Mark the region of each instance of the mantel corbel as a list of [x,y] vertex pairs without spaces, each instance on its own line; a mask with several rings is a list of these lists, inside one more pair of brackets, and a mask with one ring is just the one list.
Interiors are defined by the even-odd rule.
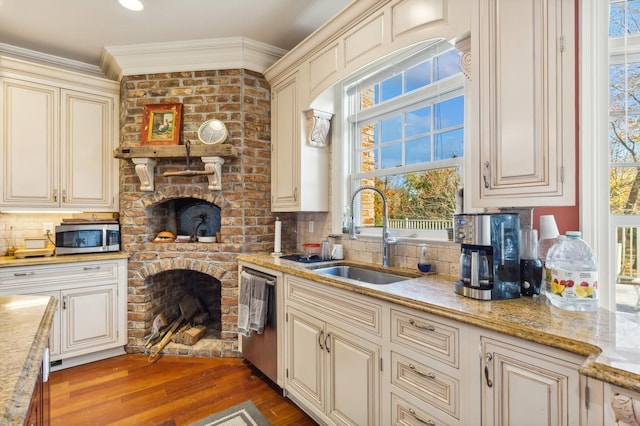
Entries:
[[213,173],[207,175],[209,183],[208,188],[210,190],[221,190],[222,188],[221,180],[222,166],[224,164],[224,160],[222,157],[215,156],[211,157],[200,157],[203,162],[206,170]]
[[140,190],[143,191],[154,191],[154,169],[156,164],[156,160],[149,158],[130,158],[135,165],[135,170],[138,177],[141,183]]

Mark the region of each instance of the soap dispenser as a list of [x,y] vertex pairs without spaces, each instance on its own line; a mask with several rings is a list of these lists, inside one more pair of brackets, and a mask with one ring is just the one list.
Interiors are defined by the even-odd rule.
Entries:
[[427,256],[427,244],[422,244],[421,247],[421,255],[418,264],[418,269],[422,272],[429,272],[431,269],[431,265],[432,264],[428,263]]

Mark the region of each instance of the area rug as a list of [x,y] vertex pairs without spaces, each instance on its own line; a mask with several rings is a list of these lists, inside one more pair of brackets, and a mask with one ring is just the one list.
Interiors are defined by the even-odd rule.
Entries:
[[259,411],[252,401],[249,400],[221,412],[209,416],[190,425],[191,426],[270,426],[271,424]]

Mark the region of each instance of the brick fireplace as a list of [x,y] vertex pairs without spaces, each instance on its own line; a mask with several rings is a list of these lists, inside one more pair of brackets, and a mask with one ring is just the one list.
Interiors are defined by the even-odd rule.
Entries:
[[[237,357],[237,293],[238,277],[236,256],[240,253],[273,251],[274,216],[270,210],[270,87],[261,74],[246,70],[215,70],[128,76],[122,79],[121,95],[120,147],[139,145],[144,104],[183,103],[182,141],[187,140],[197,143],[197,129],[205,120],[215,118],[224,122],[230,135],[226,143],[234,145],[237,155],[224,158],[221,180],[223,190],[211,191],[206,176],[163,176],[163,172],[187,170],[186,159],[158,159],[154,174],[155,186],[153,191],[142,191],[134,164],[127,160],[120,160],[120,213],[122,249],[130,255],[128,270],[128,353],[142,353],[154,319],[161,311],[175,316],[181,295],[185,293],[199,293],[198,298],[206,299],[213,320],[204,338],[193,346],[170,344],[164,352],[172,355]],[[158,232],[168,229],[171,202],[185,199],[209,204],[219,209],[220,242],[212,243],[155,243]],[[295,233],[283,233],[283,249],[294,249],[296,242]],[[285,228],[295,229],[295,215],[279,214]],[[193,158],[190,169],[203,168],[198,158]]]

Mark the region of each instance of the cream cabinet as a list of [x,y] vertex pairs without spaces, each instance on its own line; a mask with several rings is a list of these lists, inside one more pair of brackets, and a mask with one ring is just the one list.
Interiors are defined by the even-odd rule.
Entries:
[[118,142],[117,129],[119,88],[117,83],[100,79],[77,76],[77,81],[85,84],[70,82],[64,78],[75,79],[75,75],[65,75],[59,71],[2,58],[7,67],[0,72],[0,143],[2,152],[1,193],[0,207],[5,211],[31,209],[36,210],[66,209],[79,210],[110,211],[118,210],[118,160],[113,158],[112,153]]
[[473,3],[471,38],[472,45],[471,108],[470,132],[471,138],[471,190],[473,207],[538,206],[575,205],[576,119],[576,86],[575,0],[479,0]]
[[310,414],[322,423],[340,425],[380,425],[381,354],[380,338],[376,331],[380,331],[380,305],[350,295],[340,290],[323,288],[312,282],[287,276],[285,280],[287,290],[285,356],[285,389],[288,395]]
[[510,424],[515,425],[580,425],[587,424],[586,414],[581,413],[581,382],[578,368],[584,361],[583,357],[505,336],[489,335],[480,331],[482,362],[480,373],[483,377],[482,396],[482,425]]
[[272,90],[272,162],[271,166],[272,174],[272,211],[277,212],[312,211],[328,211],[329,195],[329,155],[327,147],[320,147],[309,144],[307,140],[306,116],[300,108],[301,104],[299,97],[302,92],[297,72],[275,85]]
[[469,355],[478,347],[468,346],[467,327],[426,313],[389,304],[390,335],[389,342],[391,372],[387,393],[382,396],[383,404],[390,409],[386,412],[392,417],[384,424],[431,425],[464,425],[474,423],[479,411],[479,405],[474,406],[473,402],[476,398],[476,393],[471,391],[478,382],[477,378],[472,377],[474,357]]
[[36,294],[56,297],[58,301],[50,338],[51,361],[59,365],[54,368],[64,368],[123,353],[127,339],[126,322],[126,281],[127,259],[80,262],[54,265],[4,268],[0,270],[0,294]]

